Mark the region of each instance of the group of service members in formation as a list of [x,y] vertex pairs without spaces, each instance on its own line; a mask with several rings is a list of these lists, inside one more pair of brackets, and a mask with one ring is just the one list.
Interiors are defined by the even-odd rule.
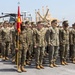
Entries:
[[36,69],[44,69],[43,63],[45,59],[44,57],[49,56],[47,57],[49,60],[49,67],[53,68],[54,67],[58,67],[58,64],[56,64],[57,59],[59,59],[58,56],[60,57],[60,61],[61,65],[68,65],[68,61],[67,61],[68,59],[72,61],[72,63],[74,63],[75,65],[75,23],[71,25],[73,26],[70,28],[67,20],[66,20],[62,22],[62,26],[57,26],[58,23],[57,20],[53,20],[52,22],[51,20],[51,25],[49,26],[46,22],[40,21],[35,24],[34,22],[30,22],[32,23],[28,22],[30,21],[22,22],[21,27],[21,31],[18,36],[18,33],[16,29],[16,22],[12,24],[7,22],[8,21],[6,21],[0,25],[0,56],[2,59],[2,61],[9,60],[9,57],[12,56],[12,62],[14,62],[18,65],[17,67],[17,71],[20,72],[26,72],[25,67],[25,65],[30,65],[31,63],[32,58],[34,58],[35,59]]

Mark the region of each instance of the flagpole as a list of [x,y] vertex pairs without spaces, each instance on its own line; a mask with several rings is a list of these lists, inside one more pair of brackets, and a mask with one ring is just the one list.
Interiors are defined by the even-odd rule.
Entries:
[[[18,66],[19,61],[18,57],[19,53],[19,34],[20,36],[18,29],[17,30],[17,45],[18,49],[17,54],[17,68],[19,65]],[[19,10],[19,6],[20,2],[18,0],[18,12]],[[17,25],[18,23],[18,14],[17,16]],[[18,28],[18,27],[17,26],[17,28]]]

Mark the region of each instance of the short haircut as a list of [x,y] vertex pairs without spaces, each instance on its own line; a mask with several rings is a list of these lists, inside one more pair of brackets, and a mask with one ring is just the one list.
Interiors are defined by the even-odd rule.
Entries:
[[42,21],[39,21],[38,20],[37,25],[42,23],[40,22]]
[[54,20],[53,21],[52,19],[51,24],[57,21],[56,19]]
[[67,24],[69,22],[66,20],[61,23],[63,24]]
[[29,21],[26,21],[25,24],[29,24]]

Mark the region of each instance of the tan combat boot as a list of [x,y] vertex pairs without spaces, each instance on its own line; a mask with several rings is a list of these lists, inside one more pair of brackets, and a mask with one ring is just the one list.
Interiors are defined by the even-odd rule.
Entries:
[[55,67],[57,67],[57,64],[55,62],[56,60],[54,58],[53,65]]
[[64,60],[65,65],[67,65],[69,64],[65,61]]
[[12,63],[15,63],[15,59],[14,60],[13,58]]
[[75,64],[75,57],[73,60],[73,64]]
[[2,56],[1,54],[0,58],[4,57]]
[[52,68],[54,67],[52,63],[48,66]]
[[5,61],[5,57],[3,57],[2,60]]
[[56,65],[54,61],[53,65],[54,67],[58,67],[57,64]]
[[51,60],[49,67],[53,68],[54,67],[53,64],[53,60]]
[[21,66],[19,65],[17,70],[20,74],[22,71],[21,70]]
[[44,66],[40,65],[40,68],[43,69],[44,69]]
[[31,65],[30,61],[27,61],[26,63],[27,65]]
[[38,65],[37,64],[36,69],[39,69],[40,71],[40,66]]
[[61,64],[65,66],[65,65],[64,61],[61,61]]
[[25,66],[21,66],[21,71],[23,72],[27,72],[24,67]]
[[9,58],[7,57],[4,58],[7,60],[9,60]]

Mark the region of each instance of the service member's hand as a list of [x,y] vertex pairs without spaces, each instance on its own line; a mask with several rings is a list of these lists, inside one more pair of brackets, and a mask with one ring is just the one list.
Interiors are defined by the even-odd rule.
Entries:
[[34,48],[37,48],[37,46],[34,46]]
[[51,46],[53,45],[51,44],[50,44]]
[[52,46],[52,44],[50,43],[47,45]]
[[18,48],[14,49],[17,51],[18,51]]

